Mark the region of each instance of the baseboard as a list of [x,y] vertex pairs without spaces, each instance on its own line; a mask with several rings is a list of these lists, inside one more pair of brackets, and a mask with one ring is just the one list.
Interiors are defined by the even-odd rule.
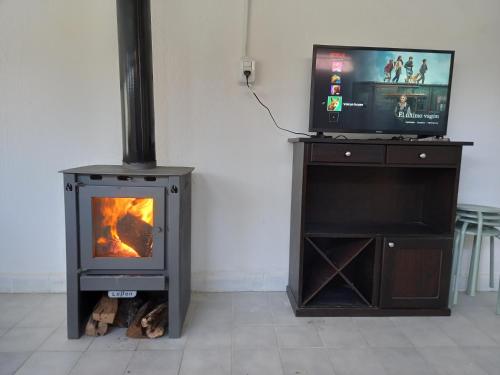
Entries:
[[[192,276],[192,291],[209,292],[252,291],[284,291],[286,288],[288,276],[287,272],[261,273],[250,273],[234,272],[194,272]],[[65,273],[28,274],[16,273],[0,273],[0,293],[58,293],[65,292],[66,288]]]
[[[288,279],[288,275],[287,271],[279,272],[247,273],[232,271],[222,271],[220,272],[194,272],[192,275],[192,290],[202,292],[258,291],[285,291]],[[66,288],[65,273],[24,274],[20,273],[0,273],[0,293],[58,293],[65,292]],[[489,291],[498,290],[498,286],[500,274],[495,274],[495,288],[489,288],[489,273],[480,273],[478,286],[479,291]],[[459,290],[465,290],[466,286],[466,275],[460,274]]]
[[232,271],[222,271],[220,272],[193,272],[192,277],[192,287],[193,291],[208,292],[251,291],[285,291],[288,280],[288,271],[278,272],[248,273]]
[[53,273],[33,274],[11,273],[0,273],[0,293],[60,293],[66,291],[66,279],[64,273]]

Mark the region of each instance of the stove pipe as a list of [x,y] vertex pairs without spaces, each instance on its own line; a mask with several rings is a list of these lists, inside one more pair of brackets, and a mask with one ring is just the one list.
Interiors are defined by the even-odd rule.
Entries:
[[118,33],[120,80],[122,120],[123,154],[123,165],[132,168],[152,168],[156,167],[154,125],[153,77],[152,60],[150,0],[116,0]]

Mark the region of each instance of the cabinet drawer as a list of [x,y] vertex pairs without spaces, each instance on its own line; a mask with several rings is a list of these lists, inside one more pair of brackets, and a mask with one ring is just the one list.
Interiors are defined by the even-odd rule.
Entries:
[[336,144],[317,144],[312,144],[311,149],[310,161],[313,162],[348,163],[383,163],[385,156],[385,145],[368,145]]
[[459,164],[461,151],[459,147],[449,146],[400,146],[395,145],[387,147],[387,164],[420,164],[424,165],[439,164]]

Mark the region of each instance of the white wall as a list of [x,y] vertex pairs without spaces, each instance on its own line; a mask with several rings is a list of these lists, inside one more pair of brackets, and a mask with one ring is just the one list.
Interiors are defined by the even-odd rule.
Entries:
[[[196,166],[193,190],[193,282],[197,290],[283,290],[287,283],[291,169],[291,149],[286,134],[275,129],[266,114],[237,82],[241,43],[243,0],[152,0],[157,151],[159,164]],[[121,162],[121,135],[115,6],[114,0],[0,0],[0,291],[64,290],[64,236],[62,176],[56,171],[84,164]],[[280,125],[300,131],[307,131],[311,47],[312,43],[450,49],[457,50],[448,134],[454,139],[475,141],[475,147],[465,148],[459,201],[500,205],[499,142],[500,138],[499,103],[499,2],[492,0],[392,1],[252,0],[248,53],[257,61],[257,93],[272,108]]]

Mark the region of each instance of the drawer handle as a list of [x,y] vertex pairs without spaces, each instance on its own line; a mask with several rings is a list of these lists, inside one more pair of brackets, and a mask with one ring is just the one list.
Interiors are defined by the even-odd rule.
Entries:
[[394,248],[395,247],[395,243],[393,242],[388,242],[388,247],[390,248]]
[[427,156],[426,153],[421,153],[420,155],[419,153],[419,158],[422,159],[426,159]]
[[346,157],[350,157],[352,155],[350,151],[346,151],[345,154]]

